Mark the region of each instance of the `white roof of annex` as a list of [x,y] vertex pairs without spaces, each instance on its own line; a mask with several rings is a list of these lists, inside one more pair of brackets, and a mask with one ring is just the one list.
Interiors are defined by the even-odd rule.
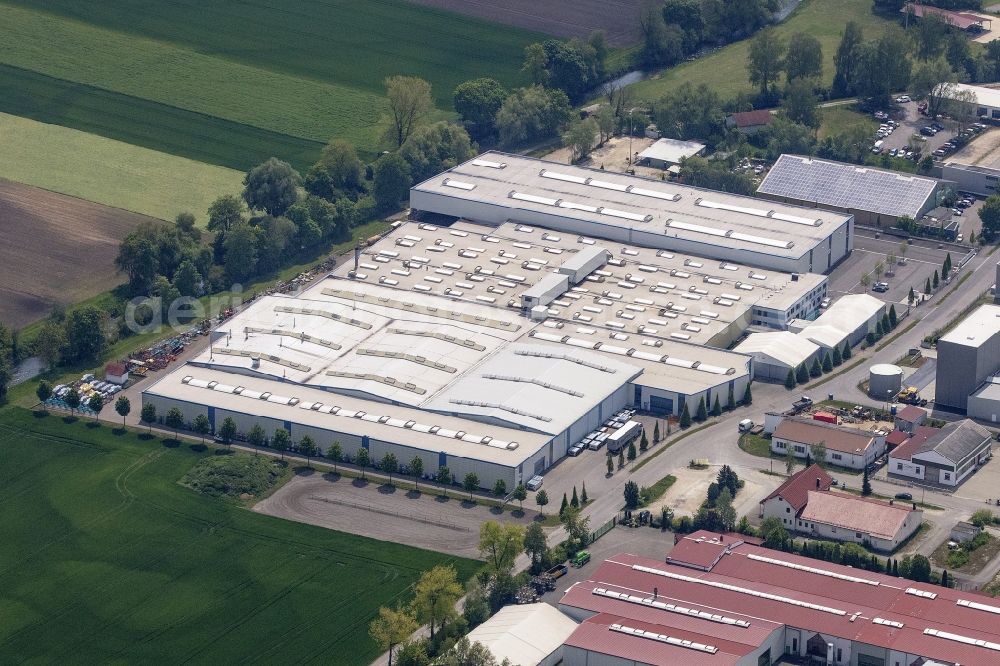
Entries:
[[734,351],[776,361],[782,365],[793,368],[803,363],[818,351],[818,346],[807,339],[788,331],[767,332],[752,333],[734,349]]
[[669,138],[661,138],[639,153],[639,159],[653,159],[675,164],[680,163],[682,159],[700,154],[707,146],[698,142],[681,140]]
[[397,442],[433,453],[442,451],[451,456],[461,456],[514,467],[533,455],[551,439],[551,435],[543,435],[385,403],[381,403],[281,381],[245,376],[197,366],[190,362],[177,368],[144,390],[144,394],[314,427],[357,436],[368,436],[382,441]]
[[583,220],[598,224],[664,234],[687,240],[787,258],[800,258],[848,221],[850,215],[782,204],[634,176],[556,163],[491,151],[414,186],[413,191],[432,193],[509,210],[510,219],[517,219],[519,210]]
[[641,373],[643,369],[624,362],[628,357],[607,357],[582,349],[560,352],[538,345],[514,344],[506,347],[460,378],[423,405],[427,410],[501,419],[532,430],[557,435],[584,416],[595,406]]
[[847,294],[838,299],[821,315],[816,319],[813,325],[803,330],[801,334],[806,335],[810,328],[814,326],[828,326],[844,332],[844,337],[853,332],[870,320],[877,314],[881,315],[886,307],[885,302],[868,294]]
[[474,629],[468,636],[470,643],[478,642],[485,646],[499,662],[505,659],[520,666],[536,666],[559,648],[578,626],[574,621],[551,605],[544,603],[506,606],[485,622]]
[[985,304],[975,310],[945,335],[939,341],[971,347],[979,347],[1000,331],[1000,306],[989,304]]
[[970,92],[975,95],[977,104],[995,108],[1000,108],[1000,89],[992,88],[961,83],[953,83],[945,90],[946,96],[951,97],[960,92]]

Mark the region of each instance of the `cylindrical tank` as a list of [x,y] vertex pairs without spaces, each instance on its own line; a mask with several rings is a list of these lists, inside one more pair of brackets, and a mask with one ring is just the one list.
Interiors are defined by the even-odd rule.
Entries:
[[898,366],[890,364],[878,364],[870,367],[869,390],[869,394],[872,398],[883,401],[895,396],[901,390],[903,373],[902,369]]

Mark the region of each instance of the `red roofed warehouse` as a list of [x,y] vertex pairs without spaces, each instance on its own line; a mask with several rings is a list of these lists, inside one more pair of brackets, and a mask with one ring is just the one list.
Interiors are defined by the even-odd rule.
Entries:
[[719,535],[701,531],[682,538],[663,562],[622,553],[605,561],[587,580],[572,585],[560,601],[560,610],[582,623],[564,644],[564,666],[628,665],[739,666],[771,665],[784,655],[795,656],[795,663],[815,663],[842,666],[910,666],[930,663],[984,666],[1000,664],[1000,605],[967,592],[929,585],[771,550],[744,542],[739,535]]
[[992,436],[990,431],[970,420],[966,419],[939,429],[918,426],[913,435],[890,453],[888,468],[890,476],[915,479],[940,486],[954,487],[988,461],[992,454]]

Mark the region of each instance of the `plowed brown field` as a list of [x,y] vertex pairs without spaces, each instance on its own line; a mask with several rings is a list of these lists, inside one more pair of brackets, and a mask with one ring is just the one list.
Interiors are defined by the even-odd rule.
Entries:
[[156,221],[151,218],[13,182],[0,180],[0,321],[10,326],[19,327],[46,316],[55,303],[71,304],[109,289],[123,281],[116,273],[113,263],[120,240],[142,221]]
[[508,25],[561,37],[586,37],[594,31],[601,30],[605,32],[608,42],[613,46],[627,46],[639,40],[639,11],[642,0],[576,0],[572,2],[565,0],[408,0],[416,4],[447,10]]

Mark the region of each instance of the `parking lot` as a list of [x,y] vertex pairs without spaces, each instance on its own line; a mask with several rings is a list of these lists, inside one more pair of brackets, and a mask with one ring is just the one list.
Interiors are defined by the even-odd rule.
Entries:
[[945,128],[933,136],[924,136],[920,134],[920,129],[933,121],[919,113],[916,102],[911,102],[896,104],[897,108],[890,114],[890,118],[899,124],[897,128],[884,139],[883,149],[887,152],[894,149],[907,148],[914,136],[918,137],[915,142],[920,145],[922,156],[929,155],[955,136],[958,124],[950,120],[943,120],[937,121]]
[[[950,251],[953,263],[957,265],[962,257],[969,251],[970,247],[949,243],[942,243],[940,250],[936,241],[913,239],[913,244],[906,244],[905,263],[901,265],[897,263],[888,274],[883,274],[881,281],[889,283],[889,291],[876,295],[887,302],[896,303],[906,303],[910,286],[917,292],[922,292],[926,281],[936,270],[940,271],[946,256]],[[879,261],[886,265],[886,255],[891,252],[900,255],[903,239],[897,236],[876,233],[868,229],[855,229],[855,248],[851,255],[834,270],[829,279],[829,290],[834,297],[848,293],[861,293],[865,290],[860,283],[862,274],[872,272]]]

